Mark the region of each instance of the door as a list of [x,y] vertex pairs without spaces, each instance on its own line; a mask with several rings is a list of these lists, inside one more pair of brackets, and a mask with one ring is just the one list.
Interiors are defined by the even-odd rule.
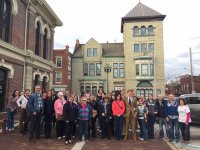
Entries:
[[0,68],[0,112],[4,111],[5,110],[4,108],[5,102],[4,104],[5,100],[5,96],[6,82],[6,71]]

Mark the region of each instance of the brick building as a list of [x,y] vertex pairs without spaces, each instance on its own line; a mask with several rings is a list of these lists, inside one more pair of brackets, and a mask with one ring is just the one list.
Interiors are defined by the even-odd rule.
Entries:
[[0,111],[4,111],[6,103],[7,98],[12,94],[15,89],[19,90],[30,89],[32,90],[35,84],[40,84],[43,90],[47,89],[52,86],[53,76],[53,68],[56,66],[53,62],[53,54],[54,32],[54,28],[57,26],[62,26],[62,22],[54,12],[45,0],[1,0],[0,3]]
[[[192,92],[192,86],[191,79],[191,75],[184,75],[180,77],[181,93],[182,94],[191,94]],[[200,93],[200,76],[193,76],[194,90],[196,93]]]
[[69,46],[65,46],[67,47],[64,49],[54,49],[53,53],[54,58],[54,62],[56,65],[56,67],[53,74],[53,82],[52,89],[53,87],[56,91],[60,91],[62,89],[66,89],[71,90],[71,53],[69,51]]
[[133,89],[136,91],[137,96],[144,95],[146,96],[151,93],[155,95],[160,94],[164,95],[165,91],[164,68],[164,59],[163,36],[163,21],[166,16],[158,12],[139,2],[126,16],[122,17],[121,24],[121,32],[123,35],[124,43],[100,43],[92,38],[84,44],[80,44],[77,39],[74,52],[72,56],[72,90],[78,89],[79,92],[88,91],[95,95],[97,94],[97,90],[101,88],[108,92],[113,90],[117,90],[126,89],[124,90]]

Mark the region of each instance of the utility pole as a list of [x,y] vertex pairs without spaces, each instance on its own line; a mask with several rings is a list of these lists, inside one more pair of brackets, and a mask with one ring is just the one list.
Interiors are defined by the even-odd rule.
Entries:
[[192,93],[196,93],[194,89],[194,85],[193,76],[193,71],[192,58],[192,52],[191,48],[189,49],[190,55],[190,64],[191,78],[191,83],[192,89]]

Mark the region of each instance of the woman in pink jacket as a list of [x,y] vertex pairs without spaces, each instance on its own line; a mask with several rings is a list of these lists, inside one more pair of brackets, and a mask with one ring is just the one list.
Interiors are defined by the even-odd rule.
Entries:
[[66,101],[63,96],[63,94],[64,93],[60,92],[58,94],[58,99],[55,101],[54,106],[56,121],[56,130],[57,138],[60,140],[62,137],[65,138],[65,124],[63,118],[63,107],[66,102]]
[[121,138],[121,134],[123,119],[123,115],[125,110],[125,106],[123,101],[121,97],[121,95],[117,95],[117,99],[114,101],[113,101],[112,105],[112,109],[114,118],[115,128],[115,136],[116,140],[120,140]]

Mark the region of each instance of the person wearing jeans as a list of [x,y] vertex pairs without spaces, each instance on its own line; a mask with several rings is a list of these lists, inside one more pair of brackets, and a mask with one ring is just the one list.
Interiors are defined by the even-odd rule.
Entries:
[[147,122],[148,132],[148,138],[153,140],[155,139],[154,134],[154,126],[156,119],[157,109],[156,100],[153,99],[153,95],[151,94],[149,94],[146,104],[146,105],[148,112]]
[[181,143],[183,143],[188,144],[190,139],[190,124],[191,122],[190,111],[189,107],[185,105],[185,101],[184,99],[180,99],[178,109],[179,119],[178,119],[181,131],[182,136],[182,140]]
[[9,98],[7,106],[7,130],[9,131],[14,130],[14,116],[16,112],[17,108],[17,101],[19,97],[19,91],[17,90],[15,90],[10,98]]
[[115,128],[115,136],[116,140],[121,140],[121,134],[123,119],[124,112],[125,110],[125,106],[123,101],[122,100],[121,95],[117,95],[117,99],[114,101],[113,101],[112,105],[112,109],[114,118]]
[[159,135],[158,139],[163,139],[164,135],[163,125],[165,125],[166,133],[167,137],[170,138],[169,133],[169,129],[167,121],[168,121],[167,110],[167,103],[164,99],[163,101],[163,98],[161,94],[159,96],[158,94],[158,99],[156,103],[157,107],[157,114],[159,125]]
[[[171,94],[169,96],[169,101],[167,105],[167,113],[169,121],[169,125],[170,137],[169,142],[171,142],[175,139],[178,144],[180,136],[179,128],[178,117],[178,113],[177,108],[178,110],[178,105],[179,105],[177,101],[175,101],[174,96],[175,95]],[[175,135],[174,133],[175,130]]]
[[37,142],[40,138],[40,130],[41,114],[42,116],[44,106],[41,94],[41,89],[40,85],[36,85],[35,88],[35,92],[31,94],[29,98],[28,103],[30,110],[30,135],[29,140],[30,142],[34,140],[35,137],[36,139],[37,140],[33,142]]
[[85,140],[87,144],[89,142],[88,137],[88,125],[90,118],[91,120],[92,113],[92,109],[90,105],[88,104],[87,103],[87,99],[84,95],[81,99],[81,104],[78,105],[78,111],[79,127],[79,141],[78,139],[79,143],[82,139],[82,136],[85,136]]

